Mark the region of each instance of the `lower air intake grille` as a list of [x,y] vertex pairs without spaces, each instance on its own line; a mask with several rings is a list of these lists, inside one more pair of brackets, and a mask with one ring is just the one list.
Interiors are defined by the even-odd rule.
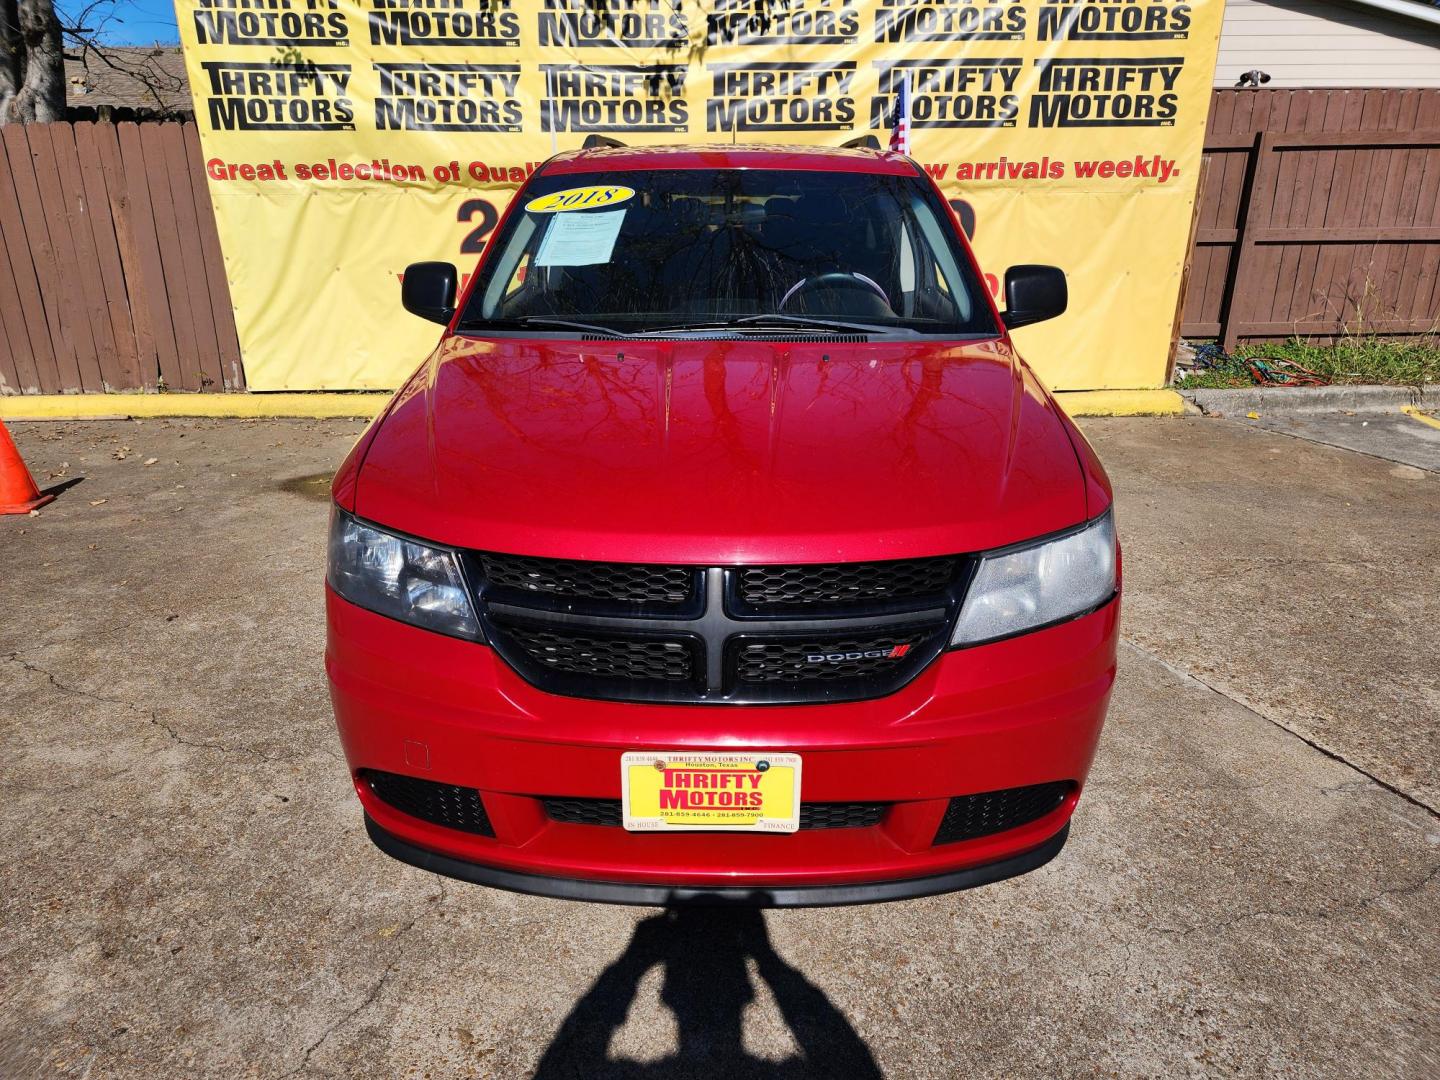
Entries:
[[879,824],[887,805],[883,803],[842,802],[802,804],[799,823],[801,829],[820,829],[869,827]]
[[361,775],[379,799],[405,814],[440,826],[489,837],[495,835],[477,789],[440,783],[392,773],[366,770]]
[[955,578],[958,560],[952,556],[922,559],[842,564],[744,567],[740,571],[740,595],[744,602],[753,606],[831,604],[864,601],[872,602],[934,596],[942,594]]
[[[801,804],[799,826],[801,830],[818,829],[871,827],[879,823],[888,804],[859,802]],[[592,798],[557,798],[542,799],[547,814],[551,819],[561,823],[618,827],[622,824],[621,800]]]
[[1039,819],[1059,807],[1073,787],[1070,781],[1060,781],[952,798],[934,839],[934,844],[940,844],[968,840],[1009,830]]
[[547,815],[554,821],[571,824],[620,827],[622,823],[621,801],[617,799],[585,798],[547,798],[542,800]]
[[686,682],[694,679],[694,657],[692,649],[682,642],[651,638],[612,638],[586,635],[557,629],[546,630],[525,626],[506,625],[505,632],[534,662],[550,670],[603,679],[622,679],[636,681]]
[[936,627],[920,630],[875,636],[822,639],[772,639],[746,642],[739,647],[736,677],[742,683],[753,684],[850,680],[884,676],[903,664],[912,650],[936,631]]

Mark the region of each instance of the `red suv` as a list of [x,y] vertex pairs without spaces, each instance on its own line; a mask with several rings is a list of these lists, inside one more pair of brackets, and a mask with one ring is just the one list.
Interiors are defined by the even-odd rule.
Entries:
[[1064,274],[1050,266],[1015,266],[1005,275],[1006,313],[996,312],[956,218],[931,180],[906,156],[859,149],[604,147],[553,157],[516,194],[463,293],[450,264],[416,263],[403,277],[404,307],[447,327],[437,347],[360,439],[336,476],[328,564],[328,671],[339,730],[372,840],[401,861],[469,881],[548,896],[631,903],[837,904],[909,898],[982,884],[1039,867],[1060,850],[1101,730],[1115,671],[1120,575],[1108,480],[1089,445],[1015,352],[1006,330],[1064,312]]

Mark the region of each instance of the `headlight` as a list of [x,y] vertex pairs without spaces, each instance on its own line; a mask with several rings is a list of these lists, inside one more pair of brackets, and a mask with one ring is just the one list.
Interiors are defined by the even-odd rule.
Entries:
[[1082,529],[1043,543],[984,556],[967,593],[951,644],[968,645],[1013,635],[1080,615],[1100,605],[1114,593],[1116,584],[1116,550],[1113,514],[1107,513]]
[[482,637],[454,552],[398,536],[359,521],[337,508],[332,510],[327,572],[331,588],[353,604],[392,618],[446,634],[481,641]]

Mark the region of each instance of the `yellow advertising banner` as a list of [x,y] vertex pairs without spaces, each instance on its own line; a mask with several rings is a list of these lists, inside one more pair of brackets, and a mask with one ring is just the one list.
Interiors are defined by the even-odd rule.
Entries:
[[896,93],[904,75],[912,88],[911,154],[936,180],[966,226],[993,291],[1012,263],[1054,263],[1070,277],[1071,309],[1062,319],[1017,331],[1016,341],[1037,372],[1055,389],[1154,387],[1163,381],[1199,170],[1223,0],[175,0],[249,385],[257,391],[396,387],[433,346],[436,330],[399,307],[399,278],[408,262],[433,259],[455,262],[467,276],[515,188],[553,153],[577,149],[591,132],[638,144],[763,142],[837,145],[870,132],[886,144]]

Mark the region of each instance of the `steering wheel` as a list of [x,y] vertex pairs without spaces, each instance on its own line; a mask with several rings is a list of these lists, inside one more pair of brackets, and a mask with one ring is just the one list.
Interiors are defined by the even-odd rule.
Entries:
[[812,277],[801,279],[785,293],[778,306],[778,310],[783,311],[795,299],[816,291],[835,288],[850,289],[860,288],[874,293],[889,307],[891,306],[888,296],[879,284],[865,275],[854,272],[831,271]]

